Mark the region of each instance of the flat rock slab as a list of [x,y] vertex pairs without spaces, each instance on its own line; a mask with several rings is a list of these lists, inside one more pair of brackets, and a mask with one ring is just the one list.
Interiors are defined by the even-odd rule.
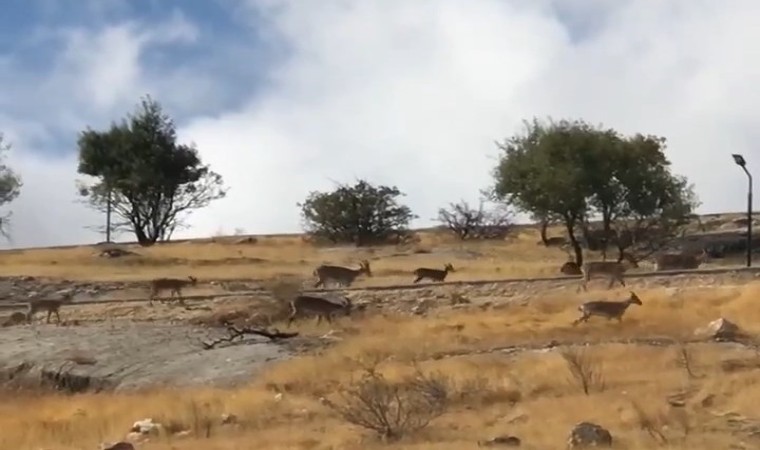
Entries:
[[116,321],[74,326],[37,325],[0,328],[0,371],[26,363],[52,371],[63,367],[75,374],[88,376],[106,381],[120,390],[159,385],[186,386],[195,384],[229,386],[250,380],[255,373],[271,362],[288,358],[291,353],[284,345],[272,343],[263,338],[251,337],[242,342],[221,345],[216,349],[204,350],[199,340],[212,340],[226,335],[225,331],[184,325],[163,323],[134,323],[127,321]]

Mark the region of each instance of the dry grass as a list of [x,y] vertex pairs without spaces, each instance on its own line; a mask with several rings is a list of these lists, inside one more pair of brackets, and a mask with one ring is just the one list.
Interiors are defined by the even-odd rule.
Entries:
[[[418,243],[410,245],[357,249],[353,247],[317,247],[305,242],[300,236],[288,237],[259,237],[256,243],[239,243],[239,239],[223,238],[207,241],[161,244],[149,248],[129,247],[136,255],[110,259],[97,256],[100,250],[91,246],[62,249],[37,249],[0,251],[0,276],[22,275],[60,277],[73,280],[111,281],[144,280],[155,277],[172,276],[183,277],[189,274],[208,279],[268,279],[287,275],[310,276],[317,265],[327,263],[355,266],[363,259],[371,260],[373,278],[358,278],[356,285],[409,284],[414,278],[411,271],[421,266],[443,268],[445,263],[451,262],[457,271],[449,275],[449,280],[465,280],[514,277],[554,276],[559,274],[559,268],[568,258],[563,250],[538,245],[539,238],[536,229],[524,229],[510,239],[500,242],[461,242],[442,232],[420,232]],[[561,234],[560,230],[555,230],[554,235]]]
[[[158,388],[144,392],[77,395],[0,391],[0,449],[95,449],[100,442],[121,439],[135,420],[151,417],[173,431],[187,430],[185,437],[166,432],[140,445],[140,449],[238,450],[253,449],[474,449],[478,440],[506,433],[519,436],[527,449],[562,448],[573,424],[593,420],[610,429],[621,449],[675,448],[714,449],[745,441],[749,449],[758,444],[744,432],[733,431],[727,418],[715,415],[726,411],[760,419],[756,406],[760,400],[760,357],[755,351],[712,344],[660,347],[612,342],[638,338],[692,339],[694,329],[720,316],[736,321],[752,334],[760,334],[760,281],[741,286],[636,289],[644,305],[631,307],[620,324],[595,318],[573,328],[579,302],[599,298],[625,298],[626,290],[593,290],[579,297],[572,286],[553,291],[524,303],[497,302],[497,306],[484,311],[474,304],[462,309],[438,308],[425,317],[388,314],[337,321],[333,327],[340,341],[327,349],[275,365],[248,386],[230,390],[205,388],[183,389]],[[322,263],[350,265],[367,258],[372,263],[373,278],[358,279],[357,285],[407,284],[413,280],[412,271],[419,266],[441,267],[449,261],[457,269],[447,280],[556,276],[567,257],[564,251],[539,245],[536,230],[525,230],[508,241],[463,244],[441,234],[426,232],[415,245],[366,249],[313,247],[298,237],[260,237],[256,243],[241,243],[235,238],[128,249],[140,255],[113,259],[99,258],[95,247],[0,252],[0,275],[28,275],[99,281],[147,280],[154,277],[195,275],[202,279],[276,279],[286,276],[309,277],[315,266]],[[318,400],[324,396],[338,402],[337,393],[345,392],[367,367],[376,367],[388,380],[399,380],[418,369],[445,375],[451,400],[446,412],[421,431],[392,443],[379,442],[371,433],[349,424]],[[499,351],[512,345],[541,348],[550,342],[592,343],[581,355],[594,363],[595,383],[586,395],[559,350]],[[281,317],[278,303],[258,306],[231,300],[219,303],[210,316],[182,316],[177,319],[213,322],[255,314],[266,324]],[[92,313],[100,317],[105,309],[111,317],[138,317],[145,306],[113,305]],[[305,321],[297,324],[303,335],[325,335],[331,326]],[[686,393],[686,407],[670,408],[665,398],[675,393]],[[74,350],[68,359],[83,364],[93,361],[90,356]],[[236,414],[238,425],[221,425],[222,413]],[[683,356],[689,355],[688,372]]]
[[[471,280],[497,278],[519,278],[558,275],[560,266],[569,258],[564,250],[540,246],[538,230],[533,226],[518,227],[515,234],[503,241],[461,242],[445,231],[428,230],[420,231],[415,244],[357,249],[351,246],[323,247],[312,245],[301,235],[240,236],[222,237],[178,243],[160,244],[147,248],[131,245],[122,248],[136,254],[114,259],[99,257],[102,247],[86,246],[58,249],[0,250],[0,276],[28,275],[46,277],[59,277],[73,280],[116,281],[144,280],[162,276],[184,276],[191,274],[208,279],[268,279],[290,275],[309,277],[316,266],[323,263],[354,265],[365,258],[372,262],[373,278],[358,278],[357,285],[408,284],[415,278],[410,273],[416,268],[422,266],[443,268],[445,263],[452,263],[457,271],[449,275],[448,280]],[[725,226],[734,227],[732,220],[745,216],[729,213],[703,216],[701,220],[707,230],[721,229]],[[549,228],[549,237],[566,235],[562,227]],[[721,264],[742,264],[737,260],[724,260]],[[590,254],[592,260],[600,255]]]
[[[706,449],[724,448],[744,440],[751,449],[755,439],[732,429],[727,418],[716,415],[725,411],[756,418],[760,391],[756,364],[746,364],[747,369],[725,372],[720,362],[727,359],[755,361],[759,357],[754,351],[712,344],[689,344],[688,350],[693,378],[683,369],[681,348],[603,343],[619,337],[690,337],[694,329],[719,316],[735,320],[752,333],[760,332],[760,308],[756,308],[760,282],[740,287],[696,287],[682,290],[656,289],[638,291],[644,306],[632,307],[620,325],[596,319],[574,328],[570,325],[581,297],[568,293],[552,293],[523,306],[511,304],[494,310],[442,310],[429,317],[372,316],[361,321],[341,319],[334,327],[343,340],[324,351],[278,364],[248,386],[234,390],[198,389],[69,396],[0,393],[0,448],[28,449],[53,448],[64,450],[95,448],[99,442],[122,437],[135,420],[151,417],[175,430],[189,429],[188,437],[157,436],[140,449],[353,449],[357,448],[448,449],[476,448],[477,440],[505,433],[518,435],[529,449],[562,448],[572,425],[583,420],[595,421],[611,430],[620,448],[633,449],[671,448]],[[452,399],[446,413],[420,432],[393,443],[380,443],[368,432],[346,423],[319,401],[319,397],[337,398],[366,367],[376,366],[390,380],[413,373],[415,363],[424,372],[439,372],[446,377]],[[605,386],[583,394],[559,351],[533,351],[510,354],[487,351],[498,346],[545,343],[551,340],[600,342],[586,349],[586,356],[596,360]],[[299,326],[307,334],[324,334],[328,326],[303,321]],[[684,392],[687,406],[680,408],[669,407],[666,397]],[[221,413],[233,413],[240,419],[237,426],[220,425]]]
[[452,279],[474,279],[555,275],[566,256],[563,251],[537,245],[538,237],[534,230],[528,230],[505,242],[460,243],[445,234],[430,232],[420,233],[420,242],[412,245],[357,249],[353,247],[318,247],[305,242],[301,237],[261,237],[253,244],[221,239],[216,242],[192,242],[158,245],[150,248],[130,247],[137,255],[111,259],[98,257],[98,250],[90,246],[62,249],[35,249],[0,252],[0,275],[20,275],[47,276],[86,280],[142,280],[160,276],[185,276],[190,273],[209,279],[237,279],[242,278],[265,279],[288,275],[310,276],[316,266],[323,263],[355,265],[364,258],[372,262],[373,278],[359,279],[357,284],[374,285],[393,283],[410,283],[414,278],[411,272],[419,266],[441,267],[450,261],[458,271],[450,275]]

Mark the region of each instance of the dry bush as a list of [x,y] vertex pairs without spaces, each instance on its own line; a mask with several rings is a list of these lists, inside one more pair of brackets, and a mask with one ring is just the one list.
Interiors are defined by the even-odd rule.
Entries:
[[684,370],[686,374],[689,379],[699,378],[695,371],[696,362],[694,353],[688,348],[684,344],[677,346],[676,353],[676,365],[680,368]]
[[668,440],[662,431],[665,421],[663,417],[647,412],[637,402],[632,402],[632,406],[636,416],[636,420],[638,425],[641,430],[646,432],[652,439],[661,444],[666,444]]
[[270,292],[273,297],[278,301],[284,303],[288,303],[301,292],[303,285],[303,281],[300,277],[286,276],[282,276],[263,282],[262,287]]
[[463,200],[458,203],[450,203],[448,208],[439,208],[437,220],[447,229],[461,240],[504,240],[514,229],[511,211],[500,205],[490,210],[484,209],[484,203],[482,200],[476,210]]
[[509,386],[495,386],[492,379],[485,376],[477,375],[461,381],[456,387],[452,396],[458,400],[470,405],[476,405],[481,407],[501,403],[505,403],[513,406],[520,402],[523,397],[522,393],[517,387]]
[[601,361],[592,353],[587,348],[572,348],[564,350],[560,353],[565,362],[567,367],[573,378],[583,391],[585,395],[589,395],[592,390],[603,391],[605,387]]
[[337,403],[325,399],[326,405],[337,413],[347,422],[375,432],[383,439],[396,439],[425,428],[431,421],[445,412],[449,402],[449,381],[439,374],[427,375],[418,370],[413,376],[403,378],[399,381],[390,381],[372,367],[364,369],[360,380],[351,383],[339,396],[341,400]]

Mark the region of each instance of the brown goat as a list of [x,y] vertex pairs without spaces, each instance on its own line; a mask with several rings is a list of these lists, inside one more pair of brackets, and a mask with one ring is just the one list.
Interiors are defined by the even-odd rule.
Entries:
[[454,267],[449,263],[447,263],[443,270],[438,269],[426,268],[418,268],[413,272],[416,277],[413,283],[417,283],[424,279],[429,279],[432,281],[436,281],[440,282],[444,281],[446,277],[449,272],[455,272]]
[[623,278],[626,271],[630,268],[639,268],[635,258],[628,254],[623,254],[622,261],[595,261],[583,263],[583,277],[577,291],[580,291],[580,289],[587,290],[587,285],[590,280],[595,277],[600,278],[610,278],[609,288],[611,289],[616,282],[619,282],[622,286],[626,286]]

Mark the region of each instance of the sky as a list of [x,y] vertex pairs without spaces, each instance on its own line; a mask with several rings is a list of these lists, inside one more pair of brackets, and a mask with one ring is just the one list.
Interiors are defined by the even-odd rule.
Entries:
[[77,200],[77,136],[84,128],[104,129],[134,110],[141,97],[149,93],[175,119],[181,143],[195,143],[203,160],[224,177],[229,196],[189,216],[190,227],[176,237],[200,237],[220,234],[298,232],[302,224],[296,204],[312,192],[365,177],[375,183],[396,185],[408,195],[402,199],[420,217],[414,225],[429,225],[439,207],[462,199],[477,203],[480,190],[493,182],[489,175],[499,156],[495,143],[521,130],[522,121],[531,117],[581,119],[632,134],[638,132],[666,136],[673,171],[691,179],[702,202],[701,212],[743,211],[746,206],[746,177],[731,159],[731,153],[743,153],[752,172],[760,168],[760,126],[760,27],[760,2],[749,0],[528,0],[6,0],[0,20],[0,130],[12,147],[4,161],[21,175],[24,184],[18,199],[0,208],[0,213],[12,211],[11,239],[0,246],[17,247],[94,243],[104,239],[91,229],[105,220]]

